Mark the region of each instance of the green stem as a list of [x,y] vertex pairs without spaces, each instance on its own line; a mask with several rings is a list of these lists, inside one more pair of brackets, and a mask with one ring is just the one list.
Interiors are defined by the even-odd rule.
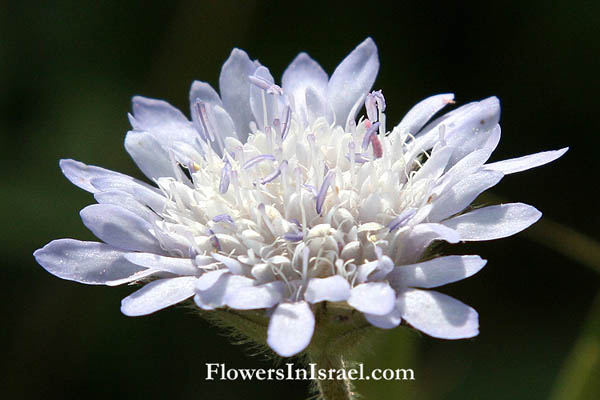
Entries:
[[[319,399],[324,400],[350,400],[355,398],[352,389],[350,381],[348,379],[318,379],[315,381],[319,394]],[[309,358],[310,362],[316,364],[316,371],[334,369],[336,372],[334,378],[337,372],[345,368],[344,362],[341,356],[328,356],[326,353],[314,354],[309,353]]]

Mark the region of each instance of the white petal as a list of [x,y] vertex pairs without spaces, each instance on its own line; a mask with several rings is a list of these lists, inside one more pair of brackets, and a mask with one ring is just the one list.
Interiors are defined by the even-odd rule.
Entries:
[[402,320],[400,311],[395,307],[391,312],[385,315],[376,315],[365,313],[363,314],[368,322],[377,327],[383,329],[391,329],[396,327],[400,324]]
[[429,159],[424,163],[423,167],[418,170],[414,176],[412,180],[425,179],[436,179],[440,177],[446,168],[448,162],[454,150],[453,148],[447,146],[441,148],[434,151]]
[[313,278],[309,280],[304,296],[305,300],[314,304],[323,301],[330,301],[334,302],[347,300],[350,295],[350,286],[346,279],[338,275],[325,278]]
[[229,270],[232,274],[237,275],[244,275],[245,269],[240,262],[233,258],[222,255],[217,253],[213,253],[212,256],[215,260],[224,264]]
[[[307,122],[304,118],[308,115],[307,110],[307,98],[309,95],[307,90],[310,88],[312,97],[325,97],[328,81],[328,76],[318,63],[305,53],[300,53],[285,70],[282,79],[282,87],[283,91],[294,98],[294,112]],[[313,106],[316,101],[313,100]]]
[[483,268],[487,261],[477,256],[446,256],[415,264],[398,266],[391,272],[387,276],[391,286],[395,288],[407,287],[430,288],[439,286],[464,279],[473,275]]
[[333,106],[336,116],[336,121],[340,124],[344,123],[352,107],[359,99],[367,94],[371,88],[375,80],[379,67],[379,60],[376,46],[372,38],[368,38],[360,44],[340,63],[329,80],[327,91],[327,96],[329,103]]
[[414,289],[410,289],[398,295],[398,302],[403,318],[415,328],[431,336],[444,339],[454,339],[469,338],[478,335],[479,331],[478,315],[475,310],[459,301],[448,296],[434,291],[426,291]]
[[433,207],[428,216],[430,221],[440,221],[462,211],[467,207],[484,191],[494,186],[505,176],[501,172],[483,170],[468,176],[446,190],[436,199],[432,203]]
[[405,232],[399,233],[398,239],[393,240],[395,244],[397,241],[397,248],[394,252],[393,258],[397,265],[415,262],[421,258],[425,251],[434,240],[443,240],[451,243],[455,243],[459,242],[461,238],[458,232],[441,224],[429,223],[423,223],[414,226],[413,228]]
[[176,177],[173,163],[171,161],[168,153],[162,145],[150,133],[139,131],[131,131],[127,133],[125,140],[125,148],[141,171],[150,179],[155,179],[161,177]]
[[134,264],[149,268],[160,270],[183,276],[187,275],[191,276],[195,276],[199,274],[199,270],[191,259],[185,258],[167,257],[149,253],[128,253],[124,256],[127,260]]
[[233,49],[228,59],[223,65],[219,79],[219,84],[222,101],[225,108],[235,123],[236,131],[241,142],[245,144],[249,131],[249,124],[254,118],[250,106],[250,82],[248,77],[253,73],[256,67],[243,50],[237,49]]
[[235,291],[229,292],[225,300],[226,305],[232,308],[243,310],[269,308],[281,302],[285,288],[285,284],[281,281],[275,281],[269,283],[253,286],[242,287]]
[[133,116],[130,120],[134,129],[148,132],[165,147],[170,147],[173,141],[178,141],[194,144],[198,135],[197,131],[193,128],[192,123],[177,109],[164,101],[137,96],[132,99],[133,107]]
[[95,193],[94,197],[99,204],[111,204],[128,210],[139,216],[150,223],[153,223],[161,219],[160,217],[149,208],[143,204],[130,194],[119,190],[110,190],[108,191]]
[[153,227],[146,221],[131,212],[117,206],[106,204],[96,204],[84,208],[80,213],[84,225],[95,234],[99,238],[108,244],[124,250],[139,251],[162,254],[164,252],[156,238],[149,232]]
[[505,160],[485,165],[485,168],[492,170],[499,171],[505,174],[509,174],[523,171],[549,163],[557,159],[567,152],[568,148],[564,148],[559,150],[541,152],[517,158]]
[[372,282],[368,283],[360,284],[351,289],[350,297],[348,298],[347,303],[354,308],[362,312],[377,315],[386,315],[392,311],[396,298],[394,290],[385,282]]
[[107,244],[96,242],[87,242],[70,239],[60,239],[51,242],[42,248],[35,251],[34,256],[39,264],[50,273],[60,278],[87,284],[99,285],[128,278],[145,269],[129,262],[123,257],[124,252]]
[[271,317],[268,329],[267,343],[279,356],[288,357],[297,354],[306,348],[310,343],[315,327],[315,320],[314,315],[307,302],[302,301],[295,303],[288,303],[280,304],[274,311]]
[[205,290],[202,290],[196,287],[196,295],[194,299],[197,305],[202,309],[209,310],[225,306],[227,303],[228,294],[234,293],[244,287],[253,286],[253,280],[242,276],[227,274],[222,274],[215,283]]
[[413,135],[417,134],[421,129],[429,120],[434,115],[444,107],[454,100],[454,94],[449,93],[431,96],[425,99],[413,106],[395,129],[398,129],[401,134],[405,133],[409,133]]
[[162,279],[151,282],[129,296],[123,299],[121,305],[121,312],[128,316],[135,316],[146,315],[165,308],[183,301],[193,296],[196,279],[195,277],[178,277],[176,278]]
[[448,227],[454,229],[459,232],[462,241],[477,241],[492,240],[513,235],[525,229],[537,221],[543,215],[538,210],[531,206],[520,203],[512,203],[508,204],[487,207],[475,210],[470,212],[450,219],[443,223]]

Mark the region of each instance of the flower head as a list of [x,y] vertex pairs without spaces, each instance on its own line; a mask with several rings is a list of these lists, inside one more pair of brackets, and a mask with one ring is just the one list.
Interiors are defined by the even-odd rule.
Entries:
[[[62,278],[89,284],[145,283],[141,289],[122,300],[122,313],[132,316],[148,314],[193,297],[197,306],[205,310],[227,307],[241,310],[266,309],[270,318],[267,343],[281,356],[295,355],[307,347],[315,330],[314,304],[321,302],[343,302],[364,314],[369,323],[382,328],[394,328],[403,321],[431,336],[449,339],[468,338],[478,334],[478,315],[472,308],[446,295],[428,289],[466,278],[478,272],[486,262],[477,256],[445,256],[422,261],[426,251],[434,241],[450,242],[491,240],[513,235],[540,219],[541,212],[520,202],[470,210],[469,206],[477,196],[509,174],[545,164],[561,156],[567,149],[545,152],[499,162],[485,164],[500,140],[499,101],[494,97],[462,106],[430,122],[432,117],[455,99],[451,93],[432,96],[415,105],[395,128],[387,130],[383,92],[371,91],[379,66],[375,42],[367,38],[342,61],[331,77],[304,52],[297,56],[283,74],[281,87],[276,84],[268,69],[236,48],[223,66],[219,81],[220,95],[207,83],[195,81],[190,89],[191,121],[166,102],[139,97],[133,99],[132,129],[125,138],[125,148],[153,185],[122,174],[67,159],[60,162],[63,173],[76,185],[94,194],[97,203],[81,210],[82,221],[102,242],[84,242],[71,239],[55,240],[34,254],[43,268]],[[364,104],[366,114],[356,119]]]

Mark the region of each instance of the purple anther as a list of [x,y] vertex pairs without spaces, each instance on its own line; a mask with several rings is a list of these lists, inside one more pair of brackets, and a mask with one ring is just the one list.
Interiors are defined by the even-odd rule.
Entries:
[[233,219],[230,215],[226,214],[221,214],[212,218],[212,221],[215,222],[227,222],[233,225],[234,224],[234,220]]
[[220,243],[214,231],[210,229],[208,231],[210,235],[210,240],[214,248],[221,252],[221,248]]
[[411,218],[416,214],[417,210],[412,208],[402,212],[402,213],[391,221],[387,226],[390,232],[396,229],[404,224]]
[[369,93],[366,98],[365,102],[365,106],[367,113],[367,117],[371,122],[379,120],[378,119],[378,115],[377,111],[376,100],[372,93]]
[[203,128],[204,123],[202,121],[202,117],[200,109],[201,109],[201,104],[203,104],[199,101],[197,101],[194,105],[194,111],[196,115],[196,119],[197,119],[199,125],[197,130],[200,136],[204,142],[207,142],[207,138],[205,134],[205,128]]
[[[357,163],[361,164],[370,161],[370,159],[366,157],[366,155],[362,153],[354,153],[354,162]],[[350,161],[352,161],[352,155],[350,154],[346,154],[345,157]]]
[[368,148],[369,144],[371,141],[371,136],[376,133],[378,129],[380,124],[379,122],[375,122],[368,128],[363,139],[362,146],[362,150],[364,151]]
[[301,227],[301,225],[299,221],[295,218],[293,218],[289,220],[291,222],[295,224],[296,226]]
[[278,168],[273,172],[260,180],[259,182],[264,185],[265,184],[270,182],[277,178],[281,173],[281,169]]
[[316,208],[317,214],[321,215],[322,208],[325,200],[326,194],[328,190],[331,183],[332,178],[334,177],[335,173],[332,169],[331,171],[329,171],[324,180],[317,196],[316,203]]
[[275,161],[276,160],[274,156],[269,154],[262,154],[257,156],[256,156],[246,161],[243,165],[243,169],[247,169],[251,167],[256,164],[265,160]]
[[317,194],[317,190],[315,186],[308,184],[301,184],[303,185],[301,186],[309,191],[316,197],[318,193]]
[[228,189],[231,179],[232,168],[228,160],[226,158],[226,160],[221,173],[221,178],[219,188],[220,193],[226,193]]
[[303,240],[303,236],[304,237],[302,232],[294,233],[296,232],[287,232],[289,233],[285,233],[283,236],[284,239],[292,242],[297,242]]
[[286,110],[285,119],[283,127],[282,136],[281,134],[282,142],[286,138],[289,131],[291,119],[291,107],[287,105]]
[[200,101],[197,105],[199,113],[202,126],[211,142],[214,142],[216,139],[212,125],[209,119],[207,110],[206,103]]
[[278,85],[274,84],[263,78],[254,75],[250,75],[249,78],[250,82],[259,88],[266,91],[266,93],[270,94],[283,95],[283,90]]

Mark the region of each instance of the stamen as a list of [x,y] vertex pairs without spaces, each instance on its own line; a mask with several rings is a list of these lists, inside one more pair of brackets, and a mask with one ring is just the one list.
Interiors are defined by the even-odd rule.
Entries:
[[323,204],[325,200],[326,194],[329,188],[331,181],[335,174],[335,170],[330,170],[327,174],[325,178],[317,196],[316,207],[316,211],[318,215],[321,215]]
[[221,173],[221,178],[219,187],[219,191],[223,194],[227,192],[230,182],[232,169],[230,164],[228,160],[226,158],[226,160]]
[[291,107],[287,105],[286,109],[285,122],[284,120],[283,130],[281,135],[282,141],[286,138],[289,132],[291,123]]
[[365,151],[368,147],[368,146],[371,141],[371,136],[376,133],[378,129],[380,124],[379,122],[376,122],[372,124],[370,128],[368,128],[363,139],[362,146],[362,150]]
[[283,95],[283,91],[282,88],[275,84],[270,82],[263,78],[254,75],[250,75],[249,78],[250,82],[259,88],[263,90],[268,94],[279,95]]
[[402,212],[402,213],[391,221],[387,226],[390,232],[396,229],[407,222],[407,221],[415,215],[417,211],[417,210],[412,208]]
[[273,155],[267,154],[262,154],[257,156],[256,156],[246,161],[243,165],[243,169],[247,169],[255,165],[256,164],[265,160],[275,161],[276,159]]
[[281,169],[279,168],[272,173],[261,179],[259,182],[264,185],[265,184],[270,182],[277,178],[281,173]]
[[234,224],[234,220],[233,219],[230,215],[226,214],[221,214],[214,217],[213,217],[212,221],[217,223],[220,222],[228,222],[233,225]]
[[302,232],[294,233],[296,232],[289,232],[285,234],[284,234],[283,238],[286,240],[293,242],[298,242],[302,240],[303,240],[304,236]]
[[220,243],[215,233],[212,229],[208,229],[209,235],[210,233],[210,238],[211,242],[217,251],[221,251],[221,248]]

